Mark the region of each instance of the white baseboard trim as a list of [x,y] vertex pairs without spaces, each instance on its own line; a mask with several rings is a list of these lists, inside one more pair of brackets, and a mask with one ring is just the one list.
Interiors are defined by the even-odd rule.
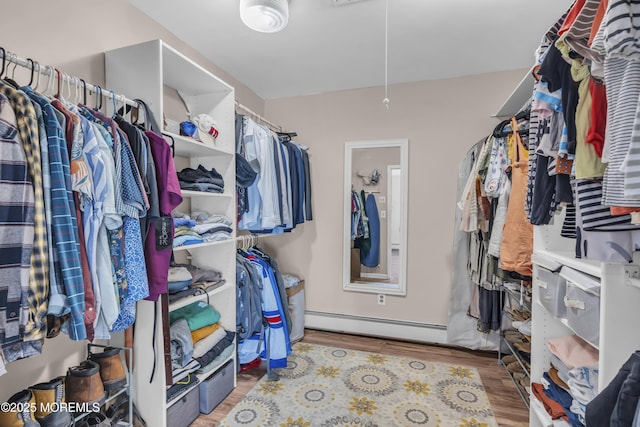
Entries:
[[312,311],[305,311],[305,328],[347,333],[368,336],[382,337],[403,340],[436,344],[447,344],[447,335],[446,326],[419,322],[374,318],[369,317]]

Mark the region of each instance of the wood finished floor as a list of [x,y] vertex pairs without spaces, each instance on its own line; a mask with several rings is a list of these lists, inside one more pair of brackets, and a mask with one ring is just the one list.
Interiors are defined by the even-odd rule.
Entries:
[[[500,426],[509,427],[521,427],[528,426],[529,411],[521,399],[503,367],[497,364],[496,353],[475,351],[453,347],[437,346],[375,338],[319,331],[306,329],[303,342],[313,344],[324,345],[412,358],[436,362],[451,363],[475,367],[479,372],[496,418]],[[247,372],[241,372],[238,376],[236,389],[210,414],[201,416],[190,426],[195,427],[207,427],[216,426],[256,383],[265,373],[265,369],[255,369]]]

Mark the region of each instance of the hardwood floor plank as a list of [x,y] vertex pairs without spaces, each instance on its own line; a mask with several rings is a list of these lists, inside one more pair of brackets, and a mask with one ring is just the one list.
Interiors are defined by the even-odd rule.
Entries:
[[[385,339],[327,332],[307,329],[302,342],[313,344],[346,348],[356,350],[420,359],[429,361],[470,366],[477,369],[487,392],[494,414],[500,426],[509,427],[524,427],[529,425],[529,412],[504,368],[498,364],[496,353],[477,351],[453,347],[430,345]],[[209,427],[217,425],[258,381],[267,371],[263,368],[238,373],[237,388],[210,414],[200,416],[191,427]]]

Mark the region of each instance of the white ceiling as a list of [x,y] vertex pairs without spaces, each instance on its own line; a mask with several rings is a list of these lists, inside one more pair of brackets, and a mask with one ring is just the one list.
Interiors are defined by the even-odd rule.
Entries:
[[[342,6],[334,6],[334,0],[290,0],[290,23],[282,32],[271,34],[257,33],[245,27],[240,20],[237,0],[130,0],[131,3],[200,52],[263,98],[269,99],[383,85],[385,77],[385,0],[365,0]],[[534,52],[545,32],[570,6],[572,0],[389,0],[389,83],[411,82],[525,68],[532,65]]]

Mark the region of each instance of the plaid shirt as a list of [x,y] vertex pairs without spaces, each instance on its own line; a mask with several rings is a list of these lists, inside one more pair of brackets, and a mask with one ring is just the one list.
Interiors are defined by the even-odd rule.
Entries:
[[37,118],[32,104],[28,97],[22,92],[15,89],[0,81],[0,93],[6,96],[15,112],[19,134],[22,141],[27,161],[28,169],[34,188],[34,236],[29,283],[29,292],[28,296],[29,316],[25,329],[24,341],[42,340],[46,333],[46,318],[49,293],[49,277],[48,248],[46,230],[46,221],[44,204],[40,147]]
[[0,170],[2,178],[0,182],[0,343],[4,349],[20,343],[28,315],[27,297],[29,289],[29,272],[34,229],[34,204],[33,187],[27,169],[27,161],[18,132],[15,115],[6,97],[0,94]]
[[64,132],[57,118],[54,108],[45,98],[35,94],[31,88],[24,88],[25,92],[42,107],[49,149],[49,161],[51,179],[52,237],[54,245],[51,249],[56,251],[55,266],[58,277],[63,277],[59,284],[62,288],[59,293],[65,298],[56,303],[52,298],[49,305],[49,313],[58,316],[70,311],[69,334],[71,338],[75,340],[86,339],[86,329],[84,323],[84,285],[80,257],[80,249],[78,239],[77,226],[70,174],[69,157]]

